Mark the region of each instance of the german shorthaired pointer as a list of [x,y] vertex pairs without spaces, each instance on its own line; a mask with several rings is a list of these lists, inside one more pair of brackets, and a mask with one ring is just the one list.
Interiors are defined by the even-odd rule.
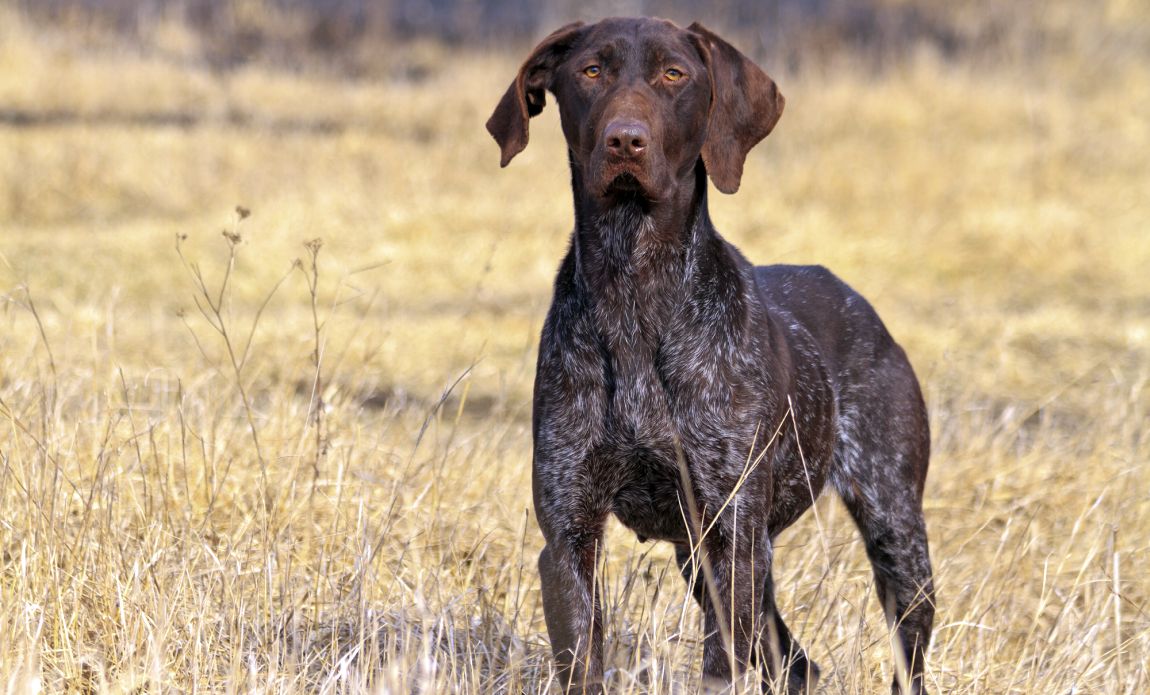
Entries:
[[746,154],[775,127],[785,102],[771,78],[733,47],[698,23],[685,29],[653,19],[608,19],[593,25],[571,24],[551,34],[532,51],[486,125],[501,149],[503,166],[527,145],[529,118],[543,110],[546,90],[555,94],[568,147],[575,211],[574,234],[555,281],[553,302],[542,332],[534,394],[533,504],[547,544],[538,559],[547,629],[566,689],[601,691],[603,629],[594,576],[606,517],[611,513],[640,537],[675,543],[679,564],[705,614],[704,679],[721,684],[749,667],[761,667],[766,686],[792,693],[813,691],[820,670],[793,639],[774,602],[771,571],[773,539],[806,511],[827,482],[840,494],[863,536],[886,617],[897,633],[895,692],[923,693],[923,662],[934,619],[932,575],[921,502],[929,455],[928,419],[913,368],[866,300],[821,266],[754,266],[716,232],[707,212],[707,176],[725,194],[738,190]]

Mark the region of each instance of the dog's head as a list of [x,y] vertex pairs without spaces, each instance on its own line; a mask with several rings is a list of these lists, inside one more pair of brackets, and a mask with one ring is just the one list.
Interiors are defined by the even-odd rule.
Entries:
[[545,90],[555,94],[568,147],[590,194],[602,199],[637,193],[656,201],[674,180],[685,177],[701,156],[708,174],[720,192],[733,193],[738,189],[747,152],[773,129],[786,103],[772,79],[729,43],[697,23],[683,29],[667,21],[651,19],[607,19],[592,25],[577,23],[563,27],[545,38],[531,53],[486,124],[502,150],[502,167],[527,146],[529,118],[540,113],[545,104]]

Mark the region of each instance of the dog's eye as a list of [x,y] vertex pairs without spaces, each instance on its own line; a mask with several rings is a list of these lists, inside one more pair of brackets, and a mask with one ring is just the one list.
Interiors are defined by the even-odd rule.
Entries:
[[583,70],[583,74],[589,78],[594,79],[599,77],[601,73],[601,68],[596,65],[592,65],[587,67]]
[[666,70],[664,74],[664,79],[671,82],[674,82],[679,80],[686,76],[683,72],[675,68],[671,68]]

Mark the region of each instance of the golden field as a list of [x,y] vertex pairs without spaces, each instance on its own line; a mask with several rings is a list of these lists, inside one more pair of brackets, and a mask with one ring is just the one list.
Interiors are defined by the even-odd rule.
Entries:
[[[0,12],[0,471],[0,687],[10,692],[545,692],[552,676],[534,564],[541,540],[530,511],[530,395],[537,338],[572,222],[565,153],[554,108],[533,121],[532,144],[504,171],[483,123],[517,67],[519,54],[452,53],[432,44],[406,44],[394,70],[358,80],[254,66],[219,73],[171,58],[106,47],[94,49]],[[925,497],[939,603],[927,678],[933,693],[1146,693],[1150,688],[1150,62],[1097,45],[1034,65],[975,66],[945,62],[927,52],[877,76],[844,64],[790,74],[770,67],[789,101],[779,128],[752,153],[738,195],[711,194],[712,215],[721,231],[757,262],[823,263],[870,298],[917,367],[931,411],[935,451]],[[862,546],[842,506],[830,495],[781,539],[775,581],[783,614],[825,673],[820,693],[888,693],[893,659]],[[674,567],[669,547],[641,544],[615,524],[602,576],[612,692],[693,692],[698,688],[702,622]]]

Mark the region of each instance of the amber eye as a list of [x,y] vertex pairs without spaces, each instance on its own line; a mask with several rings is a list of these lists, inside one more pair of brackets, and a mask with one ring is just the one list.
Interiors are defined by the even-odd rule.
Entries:
[[601,73],[601,68],[596,65],[592,65],[587,67],[583,70],[583,74],[588,77],[593,79],[599,77]]
[[671,68],[666,70],[664,74],[665,79],[672,82],[677,81],[685,77],[685,74],[681,71],[675,68]]

